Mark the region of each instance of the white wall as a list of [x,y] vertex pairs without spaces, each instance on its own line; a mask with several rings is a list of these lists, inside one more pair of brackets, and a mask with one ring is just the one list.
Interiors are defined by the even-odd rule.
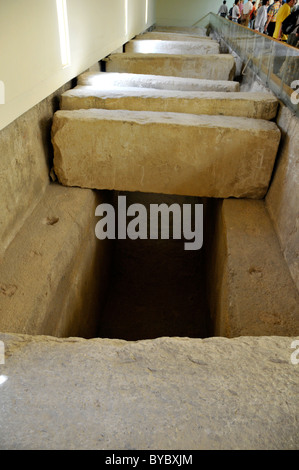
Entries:
[[[5,104],[0,104],[0,130],[61,86],[119,47],[130,38],[152,25],[155,21],[155,0],[67,0],[68,19],[70,40],[71,65],[63,69],[61,61],[60,46],[56,0],[0,0],[0,83],[5,85]],[[145,22],[146,12],[144,11],[148,4],[148,23]],[[128,11],[126,16],[125,7],[127,3]]]

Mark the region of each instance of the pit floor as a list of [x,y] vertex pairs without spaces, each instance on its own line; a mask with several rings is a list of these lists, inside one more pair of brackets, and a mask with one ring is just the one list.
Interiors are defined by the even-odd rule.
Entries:
[[[101,316],[100,327],[97,337],[106,338],[115,338],[133,341],[167,336],[178,337],[204,338],[208,336],[208,321],[204,269],[204,248],[197,251],[184,251],[184,240],[126,240],[116,240],[115,246],[111,280],[106,304]],[[151,200],[156,203],[158,198],[153,196]],[[177,197],[177,201],[183,201]]]

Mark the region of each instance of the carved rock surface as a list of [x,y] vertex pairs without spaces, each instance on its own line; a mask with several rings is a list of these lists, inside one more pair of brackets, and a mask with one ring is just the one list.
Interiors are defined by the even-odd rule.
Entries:
[[203,91],[238,92],[240,88],[240,82],[228,80],[218,80],[185,78],[179,77],[157,75],[129,73],[107,72],[85,72],[78,77],[78,85],[91,86],[95,87],[101,90],[114,87],[128,87],[149,88],[169,90],[194,91]]
[[106,60],[106,72],[121,72],[143,74],[154,74],[158,75],[217,80],[233,80],[235,75],[235,61],[233,56],[229,54],[185,55],[169,54],[157,54],[120,53],[110,55]]
[[194,41],[180,41],[152,39],[135,39],[128,42],[125,46],[125,53],[155,53],[170,54],[196,54],[200,55],[209,54],[220,54],[220,49],[219,45],[217,41],[210,40]]
[[291,363],[292,343],[299,338],[271,337],[226,339],[222,338],[197,339],[179,338],[162,338],[138,342],[98,339],[86,340],[75,338],[62,339],[1,334],[0,339],[5,345],[6,363],[0,367],[0,372],[5,381],[1,386],[0,429],[0,449],[54,449],[155,450],[238,449],[275,450],[279,449],[294,450],[299,448],[298,422],[299,418],[298,400],[299,366]]
[[[274,123],[257,119],[172,113],[163,113],[135,111],[90,109],[92,110],[59,111],[55,114],[52,130],[52,140],[54,147],[54,167],[60,182],[67,186],[76,186],[94,189],[110,189],[221,198],[236,197],[262,198],[267,190],[272,172],[280,139],[280,131]],[[256,142],[254,152],[252,150],[252,142]]]
[[242,93],[236,92],[232,93],[222,92],[199,92],[137,88],[114,88],[101,90],[94,87],[79,86],[62,94],[61,99],[61,109],[65,110],[88,109],[94,108],[114,110],[121,109],[125,110],[187,113],[194,114],[236,116],[269,120],[275,118],[277,111],[278,101],[274,96],[269,93]]

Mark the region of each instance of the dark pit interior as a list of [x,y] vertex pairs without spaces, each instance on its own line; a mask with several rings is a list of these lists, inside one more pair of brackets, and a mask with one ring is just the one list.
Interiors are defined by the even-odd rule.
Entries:
[[[173,220],[170,216],[170,239],[166,240],[161,239],[161,231],[158,240],[133,240],[129,239],[113,241],[113,250],[109,288],[104,308],[101,314],[99,330],[97,336],[104,338],[115,338],[134,341],[166,336],[179,337],[196,337],[203,338],[211,335],[211,329],[206,298],[205,253],[207,245],[204,238],[203,247],[199,250],[185,250],[183,245],[186,241],[182,231],[182,240],[174,239],[172,235]],[[173,204],[178,204],[182,209],[184,204],[190,204],[192,216],[192,230],[194,230],[194,204],[204,204],[204,218],[206,214],[206,201],[199,198],[190,197],[135,193],[114,193],[113,196],[114,206],[117,213],[117,203],[119,195],[125,195],[128,206],[135,203],[144,205],[149,215],[151,204],[165,204],[169,207]]]

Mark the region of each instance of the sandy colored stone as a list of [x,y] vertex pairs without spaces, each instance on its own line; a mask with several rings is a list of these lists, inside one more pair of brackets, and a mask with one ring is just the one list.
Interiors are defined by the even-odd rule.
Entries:
[[101,90],[113,87],[119,87],[124,88],[128,87],[149,88],[170,90],[193,91],[201,91],[238,92],[240,88],[239,82],[224,80],[208,80],[177,77],[156,75],[147,75],[143,74],[103,72],[94,73],[87,72],[79,75],[77,82],[79,86],[92,86],[100,89]]
[[125,44],[125,53],[145,53],[147,54],[151,53],[158,54],[156,53],[169,54],[187,54],[189,55],[194,54],[198,55],[211,54],[219,54],[220,50],[218,42],[210,40],[206,41],[175,41],[148,39],[149,40],[144,39],[142,40],[134,39]]
[[94,335],[98,325],[100,308],[105,292],[109,261],[109,246],[105,243],[97,240],[94,233],[95,223],[94,213],[97,205],[104,201],[103,196],[88,190],[73,188],[65,188],[57,184],[48,186],[44,196],[6,251],[1,260],[0,271],[0,331],[19,333],[62,336],[75,335],[89,337]]
[[[280,140],[280,132],[274,123],[262,120],[232,117],[210,116],[199,116],[175,113],[140,112],[119,110],[118,111],[94,110],[59,111],[55,114],[52,130],[52,140],[54,147],[54,161],[55,171],[61,183],[67,186],[76,186],[100,189],[111,189],[209,197],[241,197],[262,198],[267,190]],[[251,151],[252,142],[256,143],[255,153]]]
[[189,92],[137,88],[101,90],[97,88],[77,86],[77,87],[62,94],[60,107],[65,110],[84,109],[89,109],[93,108],[113,110],[119,109],[141,111],[146,111],[169,112],[211,115],[240,116],[244,117],[270,120],[276,117],[278,103],[277,99],[269,93],[247,93],[207,92]]
[[142,34],[137,35],[134,39],[143,40],[153,39],[156,40],[179,41],[192,41],[196,42],[209,41],[213,41],[213,39],[212,38],[205,35],[200,36],[194,35],[192,35],[192,33],[187,34],[167,32],[152,31],[150,32],[146,32]]
[[182,26],[184,27],[176,26],[170,26],[156,25],[154,31],[155,32],[164,32],[168,33],[186,35],[190,35],[196,37],[198,37],[207,36],[207,32],[206,28],[194,27],[188,27]]
[[0,211],[1,215],[0,230],[0,258],[20,229],[29,215],[42,197],[49,183],[49,157],[52,151],[49,139],[49,131],[51,127],[52,119],[59,97],[63,91],[70,88],[70,84],[69,82],[0,131]]
[[226,200],[219,204],[217,224],[213,231],[214,240],[209,249],[211,256],[209,267],[210,273],[210,308],[215,327],[214,331],[216,335],[231,337],[246,335],[256,336],[263,335],[281,335],[290,336],[299,334],[299,293],[294,283],[280,248],[277,236],[263,201],[235,200]]
[[1,387],[0,428],[0,450],[117,450],[125,450],[128,457],[133,450],[183,450],[188,454],[195,450],[295,450],[299,448],[298,422],[299,365],[291,364],[292,342],[299,338],[273,337],[227,339],[223,338],[196,339],[180,338],[160,338],[151,341],[129,342],[113,340],[71,338],[63,340],[47,337],[34,337],[0,334],[0,340],[4,341],[6,352],[6,364],[0,367],[0,374],[8,378]]
[[107,72],[121,72],[143,74],[154,74],[158,75],[217,80],[233,80],[235,73],[235,61],[233,56],[229,54],[210,54],[197,56],[197,55],[156,54],[139,54],[127,53],[125,54],[114,54],[105,59]]
[[284,255],[292,276],[299,291],[299,151],[299,121],[287,107],[281,106],[277,121],[278,125],[282,132],[282,140],[279,157],[275,170],[271,186],[266,198],[266,204],[277,231]]

